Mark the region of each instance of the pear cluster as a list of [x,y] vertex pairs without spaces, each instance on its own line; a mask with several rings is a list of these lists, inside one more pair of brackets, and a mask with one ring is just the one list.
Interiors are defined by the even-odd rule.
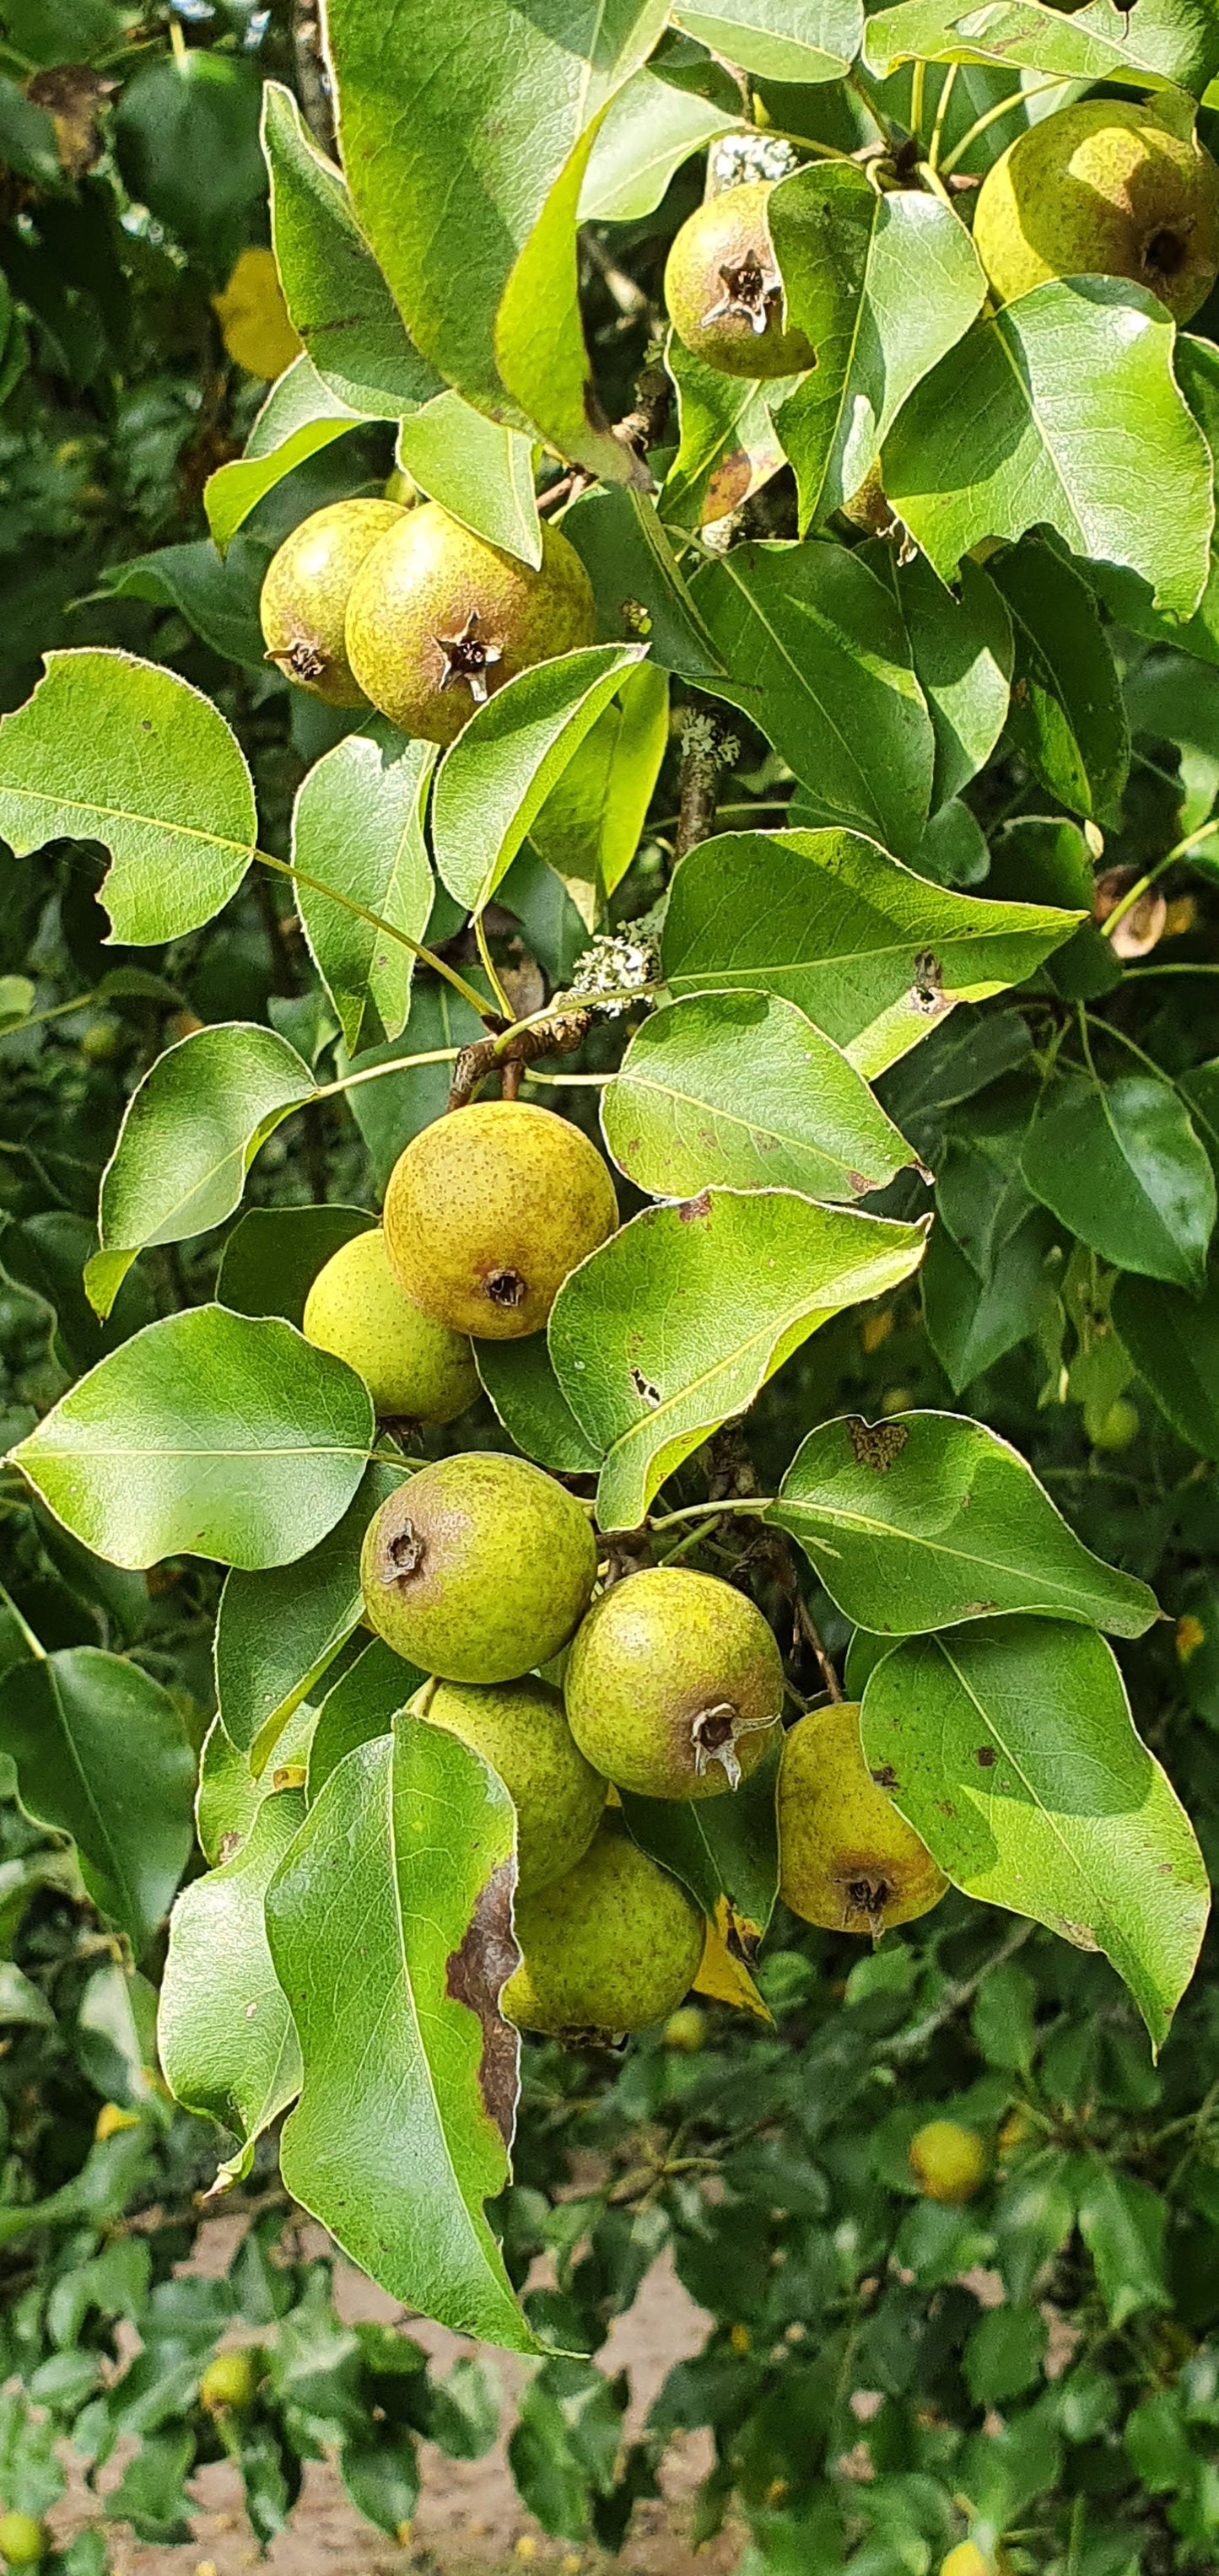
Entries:
[[477,536],[435,504],[356,498],[330,505],[306,518],[281,545],[268,569],[260,599],[266,654],[290,680],[337,707],[373,706],[405,733],[447,745],[478,707],[509,679],[535,664],[594,642],[595,614],[592,590],[580,558],[559,529],[543,526],[541,563],[536,570]]
[[[873,1936],[937,1903],[947,1881],[864,1762],[857,1707],[838,1705],[802,1718],[783,1736],[785,1673],[772,1629],[750,1596],[730,1583],[677,1564],[643,1568],[597,1590],[599,1565],[590,1507],[538,1466],[502,1450],[452,1453],[410,1471],[368,1525],[361,1556],[365,1621],[425,1681],[403,1715],[456,1733],[503,1781],[517,1814],[516,1930],[522,1961],[504,1989],[503,2010],[522,2028],[574,2038],[612,2039],[677,2013],[699,1972],[707,1924],[690,1893],[631,1839],[621,1802],[700,1803],[730,1794],[776,1754],[782,1896],[807,1921]],[[305,1335],[360,1372],[382,1417],[446,1424],[476,1395],[475,1345],[540,1333],[564,1280],[615,1228],[618,1212],[607,1165],[580,1129],[552,1112],[502,1100],[467,1106],[425,1128],[407,1145],[389,1180],[382,1222],[347,1240],[315,1279],[304,1310]]]

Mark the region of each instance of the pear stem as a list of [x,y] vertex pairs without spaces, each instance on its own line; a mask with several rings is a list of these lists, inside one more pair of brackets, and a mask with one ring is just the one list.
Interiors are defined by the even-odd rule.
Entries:
[[1102,938],[1111,938],[1117,926],[1154,882],[1178,859],[1190,856],[1195,846],[1219,832],[1219,818],[1200,827],[1182,839],[1148,871],[1128,888],[1100,926]]
[[501,1016],[511,1023],[515,1016],[510,1002],[501,983],[492,958],[486,931],[484,914],[481,910],[473,916],[473,924],[480,957],[491,988],[497,1009]]
[[933,173],[938,171],[940,147],[948,109],[955,88],[959,66],[952,62],[947,69],[938,99],[928,154],[928,166]]
[[251,854],[254,859],[293,882],[323,895],[343,909],[410,950],[418,961],[428,966],[450,983],[485,1022],[500,1015],[493,1005],[433,950],[413,939],[399,927],[338,889],[257,847]]

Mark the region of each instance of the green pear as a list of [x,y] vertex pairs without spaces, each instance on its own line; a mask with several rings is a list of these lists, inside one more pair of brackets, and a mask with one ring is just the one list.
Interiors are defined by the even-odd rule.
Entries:
[[518,1893],[527,1896],[558,1878],[582,1859],[605,1809],[606,1785],[579,1751],[568,1727],[561,1692],[532,1676],[497,1685],[439,1682],[420,1694],[412,1706],[433,1723],[445,1727],[490,1762],[507,1789],[516,1811],[518,1834]]
[[769,1625],[749,1597],[719,1579],[678,1567],[659,1567],[628,1576],[602,1595],[575,1638],[564,1679],[568,1716],[575,1739],[595,1768],[622,1789],[656,1799],[703,1799],[737,1786],[775,1742],[784,1698],[784,1677],[780,1653]]
[[307,1340],[345,1360],[366,1382],[378,1416],[442,1424],[469,1408],[480,1388],[469,1340],[436,1323],[407,1297],[389,1263],[382,1229],[374,1226],[349,1240],[329,1259],[312,1283],[304,1310],[303,1329]]
[[358,569],[373,548],[405,514],[399,505],[385,500],[353,499],[329,505],[306,518],[286,538],[270,562],[260,597],[260,616],[267,655],[291,681],[335,707],[360,707],[368,702],[353,674],[346,653],[345,630],[348,601]]
[[536,663],[594,643],[596,627],[593,593],[584,567],[568,539],[547,523],[542,528],[542,562],[536,570],[477,536],[429,501],[403,514],[363,563],[351,589],[346,626],[347,656],[357,681],[375,705],[405,733],[443,743],[451,742],[479,704],[512,677]]
[[588,1518],[572,1496],[542,1470],[513,1456],[488,1450],[446,1457],[409,1476],[370,1523],[362,1548],[361,1577],[368,1622],[392,1649],[423,1671],[449,1681],[489,1683],[513,1680],[550,1659],[567,1642],[587,1607],[596,1574],[596,1549]]
[[977,2131],[946,2118],[926,2123],[913,2137],[908,2152],[911,2175],[925,2197],[956,2206],[974,2197],[986,2178],[990,2160],[985,2141]]
[[949,1884],[925,1845],[869,1771],[862,1749],[859,1704],[839,1701],[802,1717],[785,1735],[778,1784],[780,1892],[787,1906],[804,1920],[828,1929],[874,1935],[925,1913],[941,1900]]
[[500,2009],[517,2027],[576,2040],[615,2038],[666,2018],[687,1994],[701,1962],[705,1928],[702,1915],[680,1883],[638,1850],[617,1818],[605,1820],[580,1863],[542,1891],[518,1900],[514,1924],[523,1959],[503,1990]]
[[603,1158],[582,1131],[553,1111],[502,1100],[468,1105],[435,1121],[416,1135],[397,1162],[387,1188],[384,1217],[387,1251],[404,1290],[420,1308],[453,1331],[487,1339],[519,1338],[542,1330],[562,1281],[618,1224],[614,1187]]
[[52,2546],[51,2536],[45,2524],[26,2513],[14,2511],[0,2514],[0,2554],[9,2568],[38,2566],[47,2556]]
[[200,2402],[205,2411],[215,2414],[247,2411],[254,2401],[263,2366],[261,2352],[244,2348],[216,2354],[203,2371],[199,2385]]
[[737,185],[704,202],[678,230],[669,252],[664,281],[665,300],[676,334],[689,352],[720,373],[756,379],[782,377],[813,368],[816,354],[802,331],[784,328],[783,287],[769,231],[767,204],[774,181],[754,181]]
[[1131,279],[1157,296],[1181,323],[1191,317],[1209,294],[1219,271],[1219,168],[1193,136],[1180,136],[1141,102],[1089,98],[1048,117],[1021,134],[987,175],[977,200],[973,241],[997,298],[1006,303],[1050,278],[1100,274]]

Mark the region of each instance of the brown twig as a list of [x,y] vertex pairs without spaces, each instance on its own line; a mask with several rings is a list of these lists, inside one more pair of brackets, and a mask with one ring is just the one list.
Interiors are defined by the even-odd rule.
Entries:
[[581,1043],[592,1021],[592,1012],[576,1010],[547,1020],[541,1020],[477,1040],[463,1050],[455,1063],[448,1104],[451,1111],[468,1104],[484,1079],[497,1069],[503,1072],[505,1097],[514,1099],[526,1066],[543,1056],[574,1051]]
[[678,822],[674,846],[675,864],[713,831],[721,770],[731,766],[740,751],[737,739],[727,733],[714,715],[692,710],[685,715],[678,801]]

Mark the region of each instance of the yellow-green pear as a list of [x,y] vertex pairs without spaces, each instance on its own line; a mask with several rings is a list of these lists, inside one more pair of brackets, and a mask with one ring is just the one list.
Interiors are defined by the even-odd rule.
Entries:
[[767,211],[773,181],[753,181],[737,185],[704,202],[677,231],[668,256],[664,284],[666,305],[678,338],[691,353],[713,369],[736,377],[773,378],[806,371],[815,364],[815,352],[802,331],[785,328],[783,287],[771,240]]
[[375,705],[406,733],[441,743],[451,742],[477,707],[509,679],[532,665],[594,642],[596,621],[592,589],[580,558],[559,529],[542,525],[542,562],[536,570],[475,535],[431,501],[397,515],[397,522],[364,561],[351,588],[346,625],[346,652],[357,681]]
[[549,1884],[575,1865],[586,1851],[605,1808],[606,1786],[577,1748],[568,1726],[561,1693],[541,1679],[530,1677],[495,1685],[444,1682],[432,1685],[411,1704],[420,1714],[455,1734],[489,1761],[507,1788],[516,1811],[518,1834],[518,1895],[528,1895]]
[[1050,278],[1097,273],[1131,279],[1157,296],[1180,322],[1188,321],[1208,295],[1219,272],[1219,168],[1194,137],[1173,132],[1151,108],[1136,100],[1090,99],[1065,108],[1027,129],[990,170],[978,195],[973,241],[997,298],[1007,303]]
[[242,2348],[216,2354],[203,2371],[199,2385],[200,2402],[206,2411],[215,2414],[230,2411],[245,2412],[253,2402],[262,2372],[262,2354],[255,2350]]
[[261,593],[260,616],[267,655],[291,681],[335,707],[358,707],[367,703],[363,689],[353,675],[346,653],[345,629],[348,601],[356,575],[369,552],[405,514],[399,504],[379,499],[353,499],[326,506],[301,522],[283,542],[270,562]]
[[576,1635],[565,1676],[566,1709],[575,1739],[595,1768],[621,1788],[654,1799],[704,1799],[740,1785],[775,1741],[785,1693],[782,1661],[770,1626],[748,1596],[721,1580],[680,1567],[658,1567],[630,1575],[604,1593]]
[[12,2568],[37,2566],[46,2558],[52,2546],[51,2535],[43,2522],[26,2513],[13,2511],[0,2514],[0,2557]]
[[454,1331],[487,1339],[521,1338],[543,1329],[562,1281],[617,1226],[618,1212],[612,1181],[602,1156],[580,1129],[553,1111],[502,1100],[468,1105],[437,1120],[414,1136],[395,1166],[385,1195],[384,1222],[388,1255],[404,1290],[425,1312]]
[[504,1988],[500,2009],[520,2028],[576,2040],[612,2039],[668,2017],[688,1992],[701,1960],[705,1927],[701,1913],[680,1883],[640,1851],[617,1819],[607,1817],[580,1863],[545,1889],[517,1901],[514,1922],[523,1960]]
[[943,1897],[949,1883],[925,1846],[869,1771],[862,1751],[859,1704],[838,1701],[802,1717],[785,1736],[778,1783],[780,1891],[785,1902],[800,1918],[830,1930],[873,1934],[925,1914]]
[[508,1454],[487,1451],[458,1454],[433,1463],[408,1478],[371,1521],[362,1548],[361,1579],[368,1622],[392,1649],[427,1673],[449,1681],[491,1683],[515,1679],[549,1660],[568,1640],[587,1607],[596,1574],[596,1548],[587,1516],[566,1489],[537,1467]]
[[913,2137],[908,2152],[911,2174],[924,2196],[948,2204],[960,2204],[972,2199],[985,2181],[990,2161],[986,2144],[978,2132],[952,2120],[942,2119],[926,2123]]
[[304,1310],[303,1331],[309,1341],[343,1359],[364,1379],[378,1415],[439,1424],[448,1422],[467,1409],[480,1391],[469,1339],[438,1323],[408,1298],[389,1262],[382,1228],[373,1226],[350,1239],[327,1262],[312,1283]]

